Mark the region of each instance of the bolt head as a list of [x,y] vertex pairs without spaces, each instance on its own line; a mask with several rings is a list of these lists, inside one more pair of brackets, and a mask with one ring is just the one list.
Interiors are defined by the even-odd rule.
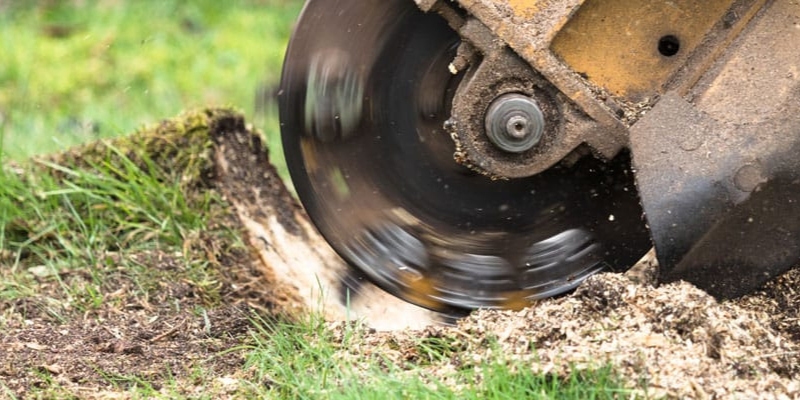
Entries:
[[514,153],[519,153],[529,150],[539,143],[543,135],[545,126],[544,115],[534,99],[521,94],[514,93],[503,95],[494,100],[487,111],[485,118],[486,133],[491,142],[501,150]]

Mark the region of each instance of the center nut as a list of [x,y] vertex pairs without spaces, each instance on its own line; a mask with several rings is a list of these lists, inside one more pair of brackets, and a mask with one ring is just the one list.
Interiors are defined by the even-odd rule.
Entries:
[[541,141],[545,126],[544,115],[535,100],[522,94],[513,93],[503,95],[494,100],[487,110],[485,117],[485,125],[486,133],[492,143],[498,148],[504,151],[514,153],[521,153],[531,149]]

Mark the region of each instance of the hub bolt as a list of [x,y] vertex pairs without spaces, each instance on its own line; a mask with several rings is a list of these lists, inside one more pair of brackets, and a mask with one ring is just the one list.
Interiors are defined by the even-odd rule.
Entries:
[[541,141],[545,126],[544,115],[535,100],[525,95],[513,93],[503,95],[494,100],[488,109],[485,118],[486,133],[492,143],[501,150],[514,153],[520,153],[531,149]]

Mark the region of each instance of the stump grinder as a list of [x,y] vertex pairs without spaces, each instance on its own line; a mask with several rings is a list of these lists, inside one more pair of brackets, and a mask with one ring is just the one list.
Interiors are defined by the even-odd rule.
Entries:
[[624,271],[655,246],[661,282],[687,280],[721,299],[741,296],[800,263],[800,2],[787,0],[307,0],[290,42],[278,94],[284,151],[297,194],[319,231],[352,268],[385,290],[409,302],[437,311],[520,307],[535,300],[565,293],[599,270]]

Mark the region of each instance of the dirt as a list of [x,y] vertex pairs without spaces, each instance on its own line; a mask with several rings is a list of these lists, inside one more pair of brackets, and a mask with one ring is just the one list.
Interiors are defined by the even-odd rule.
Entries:
[[[58,386],[81,398],[118,397],[121,389],[149,382],[158,391],[162,385],[183,385],[178,391],[189,396],[235,390],[236,379],[247,375],[242,347],[250,342],[251,317],[286,319],[324,304],[334,334],[353,327],[341,323],[344,266],[318,236],[276,174],[258,134],[252,133],[239,116],[227,111],[210,111],[194,115],[193,135],[209,139],[198,146],[182,146],[198,153],[187,157],[210,163],[204,173],[193,176],[199,182],[193,190],[215,191],[230,204],[214,223],[240,233],[249,249],[238,248],[215,237],[203,238],[200,248],[220,272],[220,299],[209,299],[195,283],[175,279],[165,281],[147,298],[130,294],[136,283],[122,272],[106,283],[101,306],[83,314],[54,300],[64,296],[57,281],[42,279],[37,296],[13,300],[0,300],[0,355],[0,379],[11,393],[23,397],[31,389]],[[437,325],[437,316],[391,299],[367,285],[360,297],[361,333],[335,356],[346,363],[379,355],[406,367],[421,366],[443,379],[455,369],[478,366],[500,348],[511,360],[521,360],[533,370],[562,375],[573,369],[613,366],[625,383],[643,397],[708,398],[800,398],[800,365],[799,268],[791,271],[755,293],[741,299],[721,303],[686,282],[653,287],[655,264],[651,255],[627,275],[605,274],[592,277],[571,295],[546,300],[520,311],[478,311],[451,326]],[[150,251],[134,255],[141,264],[157,270],[179,272],[187,254]],[[422,360],[418,343],[430,338],[441,339],[450,344],[444,358]],[[333,296],[320,295],[307,286],[316,277],[334,287]],[[196,379],[197,368],[203,368],[217,378],[209,382]],[[156,130],[175,131],[176,121],[162,123]],[[104,267],[113,270],[115,254],[106,254]],[[174,154],[160,158],[166,163],[177,158]],[[82,275],[61,279],[92,279]],[[327,268],[331,276],[318,278]]]
[[[243,352],[232,350],[246,342],[254,315],[277,316],[276,309],[270,309],[273,299],[267,298],[273,291],[265,285],[258,267],[246,251],[228,255],[221,265],[227,269],[223,284],[224,304],[210,309],[198,287],[186,281],[163,282],[155,293],[145,300],[130,293],[137,283],[123,276],[109,282],[108,292],[103,293],[103,307],[81,315],[56,300],[63,295],[58,282],[42,283],[37,297],[1,303],[0,308],[7,317],[0,338],[0,377],[9,390],[22,398],[32,390],[57,386],[81,398],[107,398],[117,390],[148,382],[158,391],[165,382],[192,383],[191,374],[200,367],[219,377],[217,385],[230,384],[225,377],[237,376],[243,365]],[[179,269],[183,263],[181,256],[156,251],[132,256],[153,269]],[[210,388],[190,387],[179,388],[184,393],[199,393]],[[114,268],[112,260],[106,268]]]

